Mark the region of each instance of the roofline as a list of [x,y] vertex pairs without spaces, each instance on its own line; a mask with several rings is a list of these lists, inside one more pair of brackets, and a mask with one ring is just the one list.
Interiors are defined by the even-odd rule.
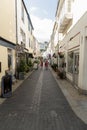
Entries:
[[59,7],[60,0],[58,0],[57,7],[56,11],[55,16],[57,15],[58,5]]

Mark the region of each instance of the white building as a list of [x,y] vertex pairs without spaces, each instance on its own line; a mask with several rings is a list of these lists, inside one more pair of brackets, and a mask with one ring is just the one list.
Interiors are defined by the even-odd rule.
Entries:
[[28,12],[26,6],[24,2],[24,0],[17,0],[16,3],[17,7],[16,5],[16,30],[17,42],[19,45],[23,44],[24,46],[24,48],[28,49],[28,53],[33,53],[33,35],[32,30],[33,32],[33,26]]
[[66,64],[66,75],[67,77],[80,92],[87,93],[87,79],[86,81],[87,71],[86,67],[87,65],[87,50],[86,52],[87,46],[87,14],[87,10],[85,2],[85,0],[81,1],[82,0],[59,0],[58,3],[56,13],[56,19],[58,24],[58,28],[59,42],[58,41],[59,47],[59,56],[61,53],[64,57],[63,58],[63,62],[67,63]]

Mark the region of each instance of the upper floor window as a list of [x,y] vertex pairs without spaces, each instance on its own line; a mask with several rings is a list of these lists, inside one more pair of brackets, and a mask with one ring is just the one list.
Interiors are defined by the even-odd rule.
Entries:
[[32,28],[30,22],[28,20],[28,29],[31,34],[32,34]]
[[25,44],[26,42],[26,35],[22,29],[20,29],[21,37],[21,42]]
[[28,29],[30,32],[30,22],[28,20]]
[[21,7],[21,18],[24,23],[24,7],[22,2]]
[[68,12],[71,12],[71,0],[66,1],[69,3],[67,3],[68,5]]

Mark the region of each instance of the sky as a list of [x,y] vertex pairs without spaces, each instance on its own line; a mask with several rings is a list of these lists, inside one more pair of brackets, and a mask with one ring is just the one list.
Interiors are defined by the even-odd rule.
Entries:
[[28,11],[34,28],[34,35],[38,41],[38,42],[42,42],[47,41],[49,42],[51,34],[52,34],[52,31],[55,19],[55,16],[57,5],[58,0],[24,0]]

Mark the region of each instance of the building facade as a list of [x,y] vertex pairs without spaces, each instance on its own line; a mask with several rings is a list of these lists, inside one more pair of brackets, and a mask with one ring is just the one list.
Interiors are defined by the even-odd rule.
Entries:
[[25,4],[23,0],[2,0],[0,4],[0,18],[1,16],[0,23],[0,71],[0,79],[5,74],[5,70],[11,69],[14,75],[15,73],[16,65],[18,61],[19,56],[20,58],[20,53],[25,53],[25,57],[28,58],[29,55],[28,54],[32,52],[33,54],[33,48],[32,44],[34,44],[33,37],[33,26],[28,12]]
[[0,74],[0,81],[1,83],[1,79],[4,74],[5,76],[5,69],[6,71],[9,67],[10,68],[14,71],[12,72],[15,72],[15,53],[16,37],[16,30],[15,26],[16,28],[15,16],[14,18],[15,14],[15,1],[9,0],[8,1],[4,0],[2,2],[1,0],[0,7],[0,13],[1,11],[0,15],[1,19],[0,20],[0,69],[1,67],[0,71],[1,69]]
[[[58,3],[56,13],[56,21],[58,24],[58,44],[59,48],[58,52],[59,56],[59,61],[62,61],[60,62],[59,63],[59,67],[62,67],[63,63],[65,63],[65,66],[66,76],[80,92],[87,93],[87,82],[86,78],[87,72],[86,65],[87,67],[87,61],[86,57],[87,53],[86,51],[87,45],[87,38],[86,34],[87,30],[87,22],[86,24],[87,16],[87,9],[85,4],[83,3],[86,1],[74,0],[59,0]],[[62,55],[62,58],[60,58],[60,55]]]

